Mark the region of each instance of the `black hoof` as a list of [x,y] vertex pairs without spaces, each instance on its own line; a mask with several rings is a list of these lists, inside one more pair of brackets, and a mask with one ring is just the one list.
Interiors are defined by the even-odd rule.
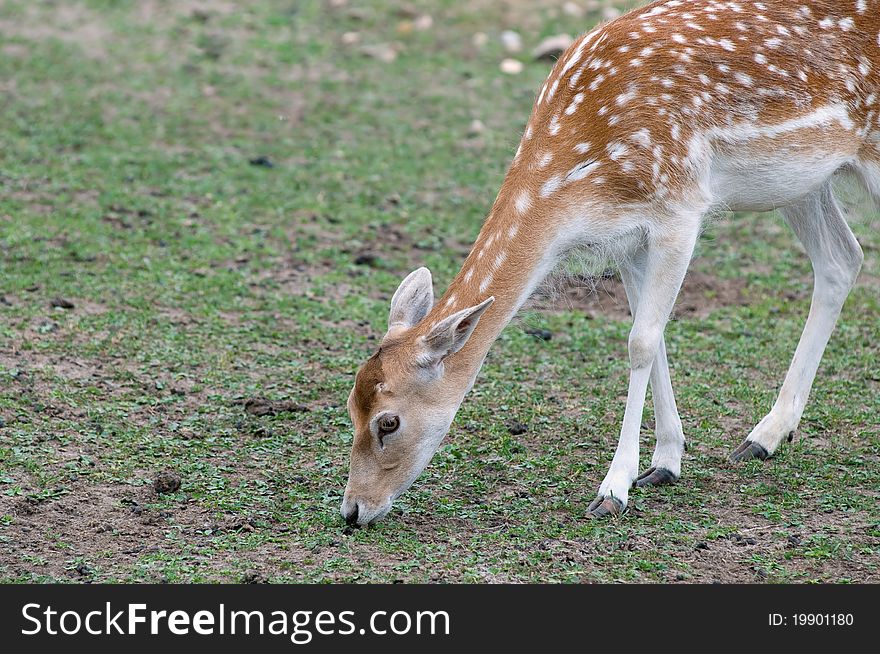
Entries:
[[604,497],[600,495],[588,506],[588,515],[592,518],[604,518],[610,516],[619,516],[624,512],[625,508],[624,504],[619,499],[612,497]]
[[657,485],[671,484],[677,482],[677,477],[667,469],[651,467],[639,476],[633,484],[637,487],[643,487]]
[[761,445],[753,441],[745,440],[733,451],[729,458],[731,462],[742,462],[754,459],[765,460],[770,457],[769,452]]

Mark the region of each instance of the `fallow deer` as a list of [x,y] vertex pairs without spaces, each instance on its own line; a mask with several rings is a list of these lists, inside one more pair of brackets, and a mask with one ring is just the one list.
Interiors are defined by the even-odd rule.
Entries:
[[[440,301],[434,304],[430,272],[422,267],[405,278],[391,300],[388,329],[377,352],[359,369],[347,404],[354,427],[349,477],[340,511],[347,521],[365,525],[386,516],[396,498],[417,478],[439,446],[494,340],[545,278],[575,249],[615,253],[633,318],[629,340],[630,380],[619,442],[610,467],[586,513],[594,518],[622,513],[631,487],[673,482],[679,479],[685,440],[672,389],[663,334],[706,216],[719,210],[780,211],[805,248],[814,270],[814,289],[809,316],[774,407],[730,456],[735,461],[768,458],[798,426],[823,352],[864,258],[831,185],[838,172],[852,172],[880,203],[880,0],[659,0],[581,35],[559,59],[540,91],[508,173],[468,257]],[[650,468],[638,475],[639,435],[648,382],[653,388],[656,446]]]

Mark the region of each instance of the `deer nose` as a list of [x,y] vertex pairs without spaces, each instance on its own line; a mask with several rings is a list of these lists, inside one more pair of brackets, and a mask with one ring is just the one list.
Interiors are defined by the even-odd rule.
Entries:
[[351,512],[344,516],[347,524],[351,525],[356,524],[359,512],[359,507],[356,501],[353,505],[353,509]]

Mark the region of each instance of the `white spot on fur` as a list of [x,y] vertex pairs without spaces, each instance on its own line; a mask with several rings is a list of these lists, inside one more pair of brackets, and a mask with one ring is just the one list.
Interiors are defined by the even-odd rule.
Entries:
[[518,195],[515,201],[515,207],[517,212],[521,215],[527,212],[531,205],[531,198],[529,192],[523,189]]
[[632,100],[636,98],[637,95],[634,89],[627,90],[628,91],[617,96],[616,101],[617,106],[621,106]]
[[579,153],[583,154],[589,151],[591,144],[588,142],[583,142],[575,145],[574,150]]
[[576,110],[578,105],[583,101],[584,97],[584,93],[578,93],[573,99],[570,105],[566,108],[565,113],[569,115],[573,114]]
[[649,148],[651,144],[650,132],[647,128],[643,128],[631,135],[630,139],[638,145],[644,148]]
[[616,142],[611,142],[606,147],[610,158],[615,161],[625,156],[629,151],[628,147],[624,143]]
[[753,81],[752,77],[745,73],[737,71],[734,75],[735,79],[741,84],[745,86],[753,86]]
[[490,273],[486,278],[484,278],[479,287],[480,293],[484,293],[492,282],[494,276]]
[[600,162],[594,161],[587,161],[574,167],[566,176],[566,181],[576,181],[582,179],[598,168],[600,166]]
[[559,78],[557,78],[554,82],[550,88],[547,98],[548,103],[551,101],[558,87],[559,82]]
[[605,79],[605,74],[599,74],[593,79],[588,87],[590,91],[595,91],[598,87]]
[[561,185],[561,179],[558,175],[550,178],[542,185],[540,192],[541,197],[547,198],[554,193]]

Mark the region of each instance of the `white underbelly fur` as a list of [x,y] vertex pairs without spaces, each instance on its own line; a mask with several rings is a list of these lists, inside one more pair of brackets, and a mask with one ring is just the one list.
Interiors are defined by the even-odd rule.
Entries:
[[746,124],[734,127],[714,129],[705,135],[704,147],[709,151],[708,189],[714,209],[767,211],[791,204],[819,188],[842,166],[855,162],[861,139],[857,136],[845,106],[836,104],[820,108],[810,113],[779,124],[758,127]]
[[805,153],[777,152],[766,156],[737,158],[723,155],[715,158],[711,163],[710,185],[713,208],[737,211],[768,211],[791,204],[819,188],[840,168],[854,159],[851,155],[829,156],[827,152],[816,151],[814,156],[803,156]]

